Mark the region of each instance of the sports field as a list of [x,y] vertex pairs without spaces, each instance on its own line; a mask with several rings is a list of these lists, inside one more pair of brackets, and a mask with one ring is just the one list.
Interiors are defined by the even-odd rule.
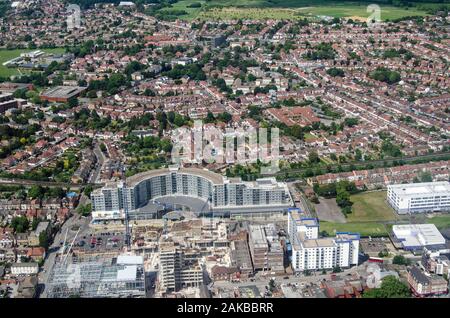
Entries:
[[386,202],[386,191],[375,191],[373,192],[366,192],[353,195],[350,198],[353,203],[352,209],[352,213],[348,214],[347,218],[347,222],[365,222],[369,221],[374,222],[388,221],[395,220],[395,216],[394,211]]
[[[337,17],[350,17],[361,20],[366,20],[371,13],[367,11],[367,7],[371,2],[355,1],[310,0],[210,0],[181,0],[171,5],[171,8],[164,8],[160,11],[173,10],[183,10],[188,13],[180,16],[181,19],[192,20],[192,19],[209,20],[250,19],[260,20],[269,19],[302,19],[306,17],[326,16]],[[406,8],[380,4],[382,20],[390,20],[408,16],[426,16],[426,12],[415,7]],[[434,5],[426,3],[430,6]]]
[[357,232],[364,236],[388,235],[382,222],[391,221],[395,220],[396,216],[393,210],[386,202],[386,191],[375,191],[371,192],[365,192],[350,196],[353,203],[352,210],[353,212],[347,215],[346,223],[342,223],[320,222],[320,231],[325,230],[331,235],[337,231]]
[[[19,70],[14,68],[8,68],[5,66],[3,66],[3,63],[11,59],[18,57],[22,53],[34,51],[37,49],[24,49],[6,50],[2,50],[4,49],[0,50],[0,77],[7,77],[20,74]],[[65,52],[65,48],[55,48],[51,49],[42,49],[42,51],[49,53],[56,53],[60,54]]]
[[365,222],[343,223],[333,223],[321,221],[320,224],[320,231],[326,231],[329,235],[334,236],[336,232],[353,232],[361,234],[361,236],[387,236],[388,234],[385,227],[382,223],[372,222]]

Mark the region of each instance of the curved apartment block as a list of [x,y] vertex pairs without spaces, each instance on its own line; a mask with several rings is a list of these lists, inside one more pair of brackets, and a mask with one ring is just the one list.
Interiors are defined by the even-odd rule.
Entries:
[[[156,202],[163,197],[167,203],[172,198],[177,198],[178,204],[188,206],[194,212],[200,214],[219,213],[225,217],[234,214],[257,213],[273,213],[282,212],[292,205],[292,200],[287,185],[272,178],[263,178],[248,182],[243,181],[239,178],[227,178],[219,174],[204,169],[192,168],[181,168],[177,166],[144,172],[127,178],[126,182],[116,182],[108,183],[102,188],[94,190],[91,195],[94,219],[106,219],[123,218],[125,209],[130,213],[135,215],[144,210],[149,203]],[[190,199],[200,200],[205,203],[200,207],[190,207]]]

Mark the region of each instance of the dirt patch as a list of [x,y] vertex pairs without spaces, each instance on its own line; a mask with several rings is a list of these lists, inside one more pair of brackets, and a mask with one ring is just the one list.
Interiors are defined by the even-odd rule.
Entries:
[[354,21],[365,22],[367,21],[367,17],[353,16],[349,16],[351,17],[346,17],[346,18],[354,20]]
[[336,203],[336,199],[327,199],[320,197],[319,199],[320,203],[315,205],[315,209],[319,220],[324,221],[335,223],[346,223],[346,218],[342,213],[340,207]]

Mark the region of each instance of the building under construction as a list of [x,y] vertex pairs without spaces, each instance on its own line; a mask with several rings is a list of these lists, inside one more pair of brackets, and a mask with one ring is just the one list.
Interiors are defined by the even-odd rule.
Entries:
[[90,256],[81,257],[71,256],[66,259],[63,257],[57,259],[49,277],[48,284],[48,298],[67,298],[72,297],[95,298],[125,298],[130,297],[134,298],[145,297],[146,293],[143,257],[139,256],[124,255],[120,255],[115,257],[107,256]]

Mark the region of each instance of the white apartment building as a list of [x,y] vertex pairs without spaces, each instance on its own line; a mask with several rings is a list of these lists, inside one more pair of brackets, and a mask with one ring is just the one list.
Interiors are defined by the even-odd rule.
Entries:
[[337,266],[343,268],[347,268],[358,264],[360,234],[344,232],[336,233],[336,237],[319,238],[319,224],[317,219],[301,217],[298,209],[290,209],[288,213],[288,232],[292,245],[292,263],[293,269],[297,272],[307,270],[312,270],[331,269]]
[[11,274],[16,276],[19,275],[28,275],[37,274],[39,271],[39,267],[38,263],[31,262],[29,263],[18,263],[12,264],[11,269]]
[[387,197],[389,203],[398,214],[431,212],[444,211],[450,211],[450,183],[445,181],[440,182],[428,182],[424,183],[402,184],[390,185],[388,186]]
[[445,239],[434,224],[404,224],[400,225],[395,225],[391,228],[395,239],[400,243],[403,249],[408,250],[420,250],[425,247],[431,250],[444,250],[446,241]]

